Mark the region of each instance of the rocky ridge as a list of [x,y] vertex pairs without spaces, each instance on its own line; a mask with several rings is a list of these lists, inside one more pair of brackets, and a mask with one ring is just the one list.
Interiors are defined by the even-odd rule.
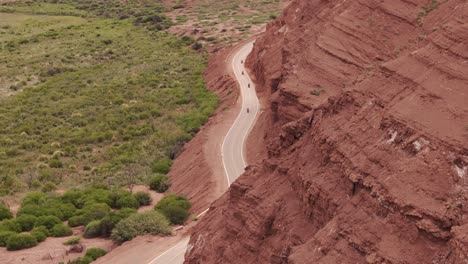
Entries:
[[267,103],[257,126],[266,129],[255,130],[255,137],[262,137],[267,143],[262,151],[264,159],[253,164],[210,209],[191,237],[191,249],[186,255],[186,263],[466,263],[468,256],[468,129],[468,4],[461,0],[434,1],[418,0],[351,1],[297,0],[292,2],[279,18],[268,25],[265,35],[258,39],[247,62],[256,78],[258,91]]

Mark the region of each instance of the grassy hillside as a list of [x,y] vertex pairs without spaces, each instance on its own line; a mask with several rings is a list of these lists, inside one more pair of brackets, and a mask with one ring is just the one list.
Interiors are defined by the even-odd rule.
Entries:
[[164,172],[170,164],[170,160],[183,143],[187,141],[212,112],[217,104],[217,98],[206,89],[200,73],[205,67],[205,58],[190,48],[191,40],[178,38],[150,27],[144,19],[106,19],[99,14],[63,4],[57,5],[44,3],[22,4],[2,5],[0,16],[0,88],[2,95],[13,94],[0,100],[0,194],[4,195],[19,190],[39,188],[49,181],[65,187],[105,180],[114,185],[125,184],[130,179],[143,180],[153,172]]

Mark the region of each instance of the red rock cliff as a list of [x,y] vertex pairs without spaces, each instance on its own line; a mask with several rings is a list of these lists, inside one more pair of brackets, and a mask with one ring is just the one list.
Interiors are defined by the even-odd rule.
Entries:
[[190,240],[191,250],[185,255],[187,263],[468,263],[468,2],[461,0],[357,0],[353,1],[297,0],[290,5],[277,20],[269,24],[267,31],[256,43],[248,62],[258,84],[258,91],[268,104],[258,126],[268,128],[257,132],[266,139],[265,159],[252,165],[212,207],[196,228]]

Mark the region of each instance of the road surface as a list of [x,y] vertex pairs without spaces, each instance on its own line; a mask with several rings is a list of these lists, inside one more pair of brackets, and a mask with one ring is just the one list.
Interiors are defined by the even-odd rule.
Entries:
[[[232,69],[240,87],[242,102],[242,106],[239,114],[227,134],[223,142],[221,151],[222,151],[223,164],[228,184],[229,185],[242,174],[245,170],[246,165],[244,148],[247,136],[256,120],[256,116],[259,110],[259,102],[256,94],[254,85],[244,66],[245,59],[252,50],[254,41],[247,43],[238,50],[232,58],[231,65]],[[149,264],[182,264],[184,261],[184,255],[188,245],[189,237],[186,237],[180,242],[168,250],[151,261]]]

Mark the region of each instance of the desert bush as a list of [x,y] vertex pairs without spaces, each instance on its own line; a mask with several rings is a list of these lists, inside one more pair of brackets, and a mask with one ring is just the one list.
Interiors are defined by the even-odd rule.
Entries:
[[138,202],[140,206],[143,206],[150,205],[152,201],[152,199],[149,193],[148,192],[140,191],[136,193],[135,192],[134,196]]
[[65,202],[59,197],[49,194],[34,192],[29,194],[23,199],[22,204],[18,212],[18,217],[24,214],[38,216],[55,216],[59,218],[64,221],[75,214],[76,208],[72,203]]
[[50,235],[54,237],[63,237],[72,235],[73,233],[72,229],[68,226],[62,223],[61,223],[54,225],[50,230]]
[[18,234],[12,231],[0,231],[0,247],[5,247],[9,238],[12,236]]
[[169,187],[169,184],[167,183],[168,179],[167,176],[161,174],[157,174],[151,178],[150,181],[149,185],[150,189],[154,190],[160,193],[162,193],[166,191]]
[[101,236],[107,237],[110,236],[113,229],[117,223],[135,213],[136,213],[136,210],[132,208],[123,208],[123,209],[116,211],[112,212],[107,216],[101,220],[100,221],[100,228]]
[[12,219],[8,219],[0,222],[0,231],[6,231],[21,232],[21,227],[17,222]]
[[90,222],[94,220],[99,220],[103,218],[110,213],[111,209],[107,204],[103,203],[98,203],[94,204],[91,204],[86,206],[81,210],[83,210],[83,214],[82,215],[84,220],[83,224],[86,225]]
[[114,241],[121,243],[130,240],[139,235],[150,234],[171,234],[170,228],[169,221],[160,213],[156,211],[149,211],[141,213],[137,214],[134,214],[125,219],[120,221],[115,227],[112,232],[111,237]]
[[167,217],[172,224],[182,224],[188,219],[189,215],[189,213],[187,209],[174,205],[170,205],[160,210],[159,211]]
[[171,195],[167,195],[160,200],[155,206],[156,211],[157,210],[163,209],[169,205],[173,205],[189,210],[191,206],[190,200],[189,202],[185,197],[173,194],[169,194]]
[[9,219],[13,218],[13,214],[11,213],[9,209],[2,205],[0,205],[0,221],[5,219]]
[[170,159],[166,158],[159,160],[152,163],[151,166],[153,172],[155,173],[166,174],[169,172],[172,165],[172,161]]
[[22,207],[28,205],[44,205],[49,197],[47,194],[39,192],[29,192],[23,199],[21,205]]
[[56,225],[62,223],[61,219],[55,216],[52,215],[48,216],[38,216],[35,222],[35,226],[44,226],[48,229],[50,230],[51,229]]
[[42,242],[47,239],[47,234],[42,231],[38,229],[34,230],[34,228],[30,233],[30,235],[34,237],[38,243]]
[[32,215],[23,214],[19,216],[13,220],[20,225],[21,229],[21,231],[28,231],[32,230],[34,226],[37,219],[37,217]]
[[90,238],[97,237],[101,236],[101,221],[99,220],[95,220],[90,222],[86,225],[84,233],[85,237]]
[[127,196],[131,196],[131,194],[129,191],[118,189],[114,190],[113,190],[108,194],[109,202],[108,204],[111,208],[118,209],[119,207],[117,203],[120,198]]
[[75,227],[79,226],[84,225],[86,221],[82,215],[77,215],[79,216],[74,216],[68,219],[68,225],[71,227]]
[[92,258],[88,257],[84,256],[86,257],[79,257],[73,260],[68,261],[67,264],[88,264],[92,262],[93,260]]
[[159,211],[169,219],[172,224],[183,224],[187,219],[189,215],[189,210],[191,206],[190,202],[184,197],[175,195],[167,195],[156,204],[155,209]]
[[117,208],[138,208],[140,205],[138,201],[135,197],[131,195],[127,195],[122,197],[117,200]]
[[86,251],[85,256],[86,257],[90,257],[93,261],[105,255],[106,255],[107,252],[104,250],[100,248],[90,248]]
[[67,191],[61,196],[61,200],[65,203],[69,203],[73,204],[76,208],[82,208],[84,204],[84,199],[82,199],[85,194],[86,193],[82,190],[76,189],[72,189]]
[[49,167],[52,168],[63,168],[63,164],[60,160],[56,159],[51,159],[49,162]]
[[47,192],[51,192],[57,190],[57,187],[55,183],[51,182],[47,182],[42,186],[41,191],[47,193]]
[[50,235],[49,231],[50,230],[46,228],[48,227],[42,226],[35,226],[32,230],[31,232],[41,232],[47,236],[49,236]]
[[81,241],[81,237],[73,237],[69,239],[62,244],[66,245],[73,245],[77,244]]
[[18,234],[11,236],[8,240],[6,246],[8,251],[18,250],[22,249],[29,248],[36,246],[38,242],[37,241],[33,236],[25,234]]

